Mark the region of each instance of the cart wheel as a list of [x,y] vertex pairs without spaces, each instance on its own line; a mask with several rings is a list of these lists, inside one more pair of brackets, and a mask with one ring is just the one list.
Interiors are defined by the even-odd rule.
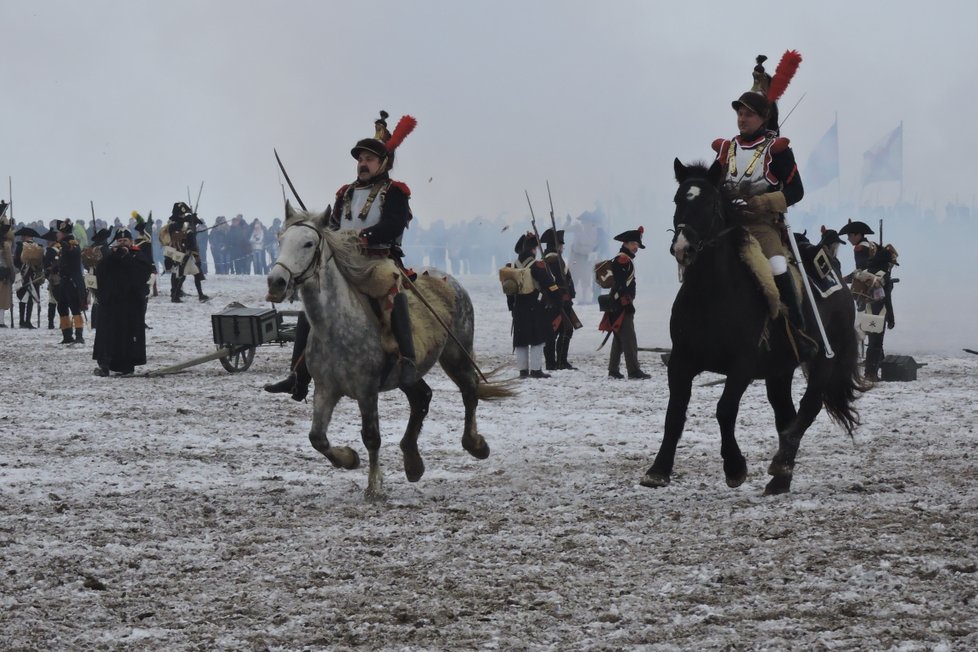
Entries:
[[[241,372],[247,370],[253,362],[255,354],[256,347],[238,347],[233,350],[231,355],[219,358],[220,363],[228,372],[233,373]],[[219,344],[218,349],[222,348]]]

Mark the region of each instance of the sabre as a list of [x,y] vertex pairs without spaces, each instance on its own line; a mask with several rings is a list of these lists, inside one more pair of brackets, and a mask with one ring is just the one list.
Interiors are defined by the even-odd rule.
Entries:
[[273,148],[273,151],[280,170],[298,204],[303,210],[309,212],[299,196],[291,180],[285,169],[283,164],[275,148]]
[[830,344],[815,301],[814,296],[807,273],[802,262],[802,258],[793,232],[789,224],[785,220],[785,228],[787,229],[788,239],[791,245],[792,252],[797,262],[802,279],[802,283],[811,306],[823,345],[825,357],[831,359],[835,355]]
[[[193,206],[193,214],[196,216],[200,201],[202,190],[204,186],[204,181],[202,180],[199,190],[196,202]],[[188,190],[188,199],[189,197],[189,188]]]

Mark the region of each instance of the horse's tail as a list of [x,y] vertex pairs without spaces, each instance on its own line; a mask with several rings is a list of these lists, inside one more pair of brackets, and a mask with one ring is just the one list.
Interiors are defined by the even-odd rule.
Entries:
[[862,377],[859,371],[857,345],[854,329],[852,333],[836,353],[836,359],[828,362],[830,369],[828,376],[822,387],[823,406],[833,421],[845,428],[848,434],[852,436],[854,428],[860,424],[859,414],[854,405],[856,398],[871,387]]
[[488,401],[499,400],[512,397],[516,395],[516,386],[519,384],[517,379],[509,379],[493,380],[503,370],[507,368],[507,365],[501,365],[486,374],[486,378],[489,382],[483,382],[480,378],[477,388],[477,394],[479,399]]

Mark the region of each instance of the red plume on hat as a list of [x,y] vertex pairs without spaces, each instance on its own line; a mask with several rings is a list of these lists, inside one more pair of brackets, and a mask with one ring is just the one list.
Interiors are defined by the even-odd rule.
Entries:
[[403,141],[415,128],[417,124],[417,120],[413,117],[409,115],[405,115],[400,119],[391,136],[385,143],[385,147],[389,153],[393,153]]
[[776,68],[775,73],[770,82],[767,93],[767,98],[769,102],[775,102],[779,100],[787,88],[796,72],[802,60],[800,53],[794,50],[787,50],[783,55]]

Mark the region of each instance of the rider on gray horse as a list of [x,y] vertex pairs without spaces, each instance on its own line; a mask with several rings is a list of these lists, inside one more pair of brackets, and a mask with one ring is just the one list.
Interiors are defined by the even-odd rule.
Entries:
[[[415,126],[415,120],[407,115],[400,120],[392,135],[387,129],[387,112],[381,110],[379,119],[375,121],[375,136],[357,141],[350,154],[357,160],[357,181],[343,186],[337,192],[329,229],[358,229],[364,255],[390,260],[390,267],[378,266],[378,276],[387,275],[376,291],[370,293],[377,303],[383,320],[388,321],[400,354],[400,386],[416,384],[418,378],[413,339],[407,301],[401,283],[401,275],[403,252],[400,246],[403,232],[413,217],[409,205],[410,191],[406,184],[390,179],[389,172],[393,167],[395,150]],[[274,393],[291,393],[293,399],[301,401],[306,397],[311,378],[302,355],[308,338],[309,328],[305,315],[300,315],[292,358],[292,371],[286,379],[264,386],[266,391]]]

